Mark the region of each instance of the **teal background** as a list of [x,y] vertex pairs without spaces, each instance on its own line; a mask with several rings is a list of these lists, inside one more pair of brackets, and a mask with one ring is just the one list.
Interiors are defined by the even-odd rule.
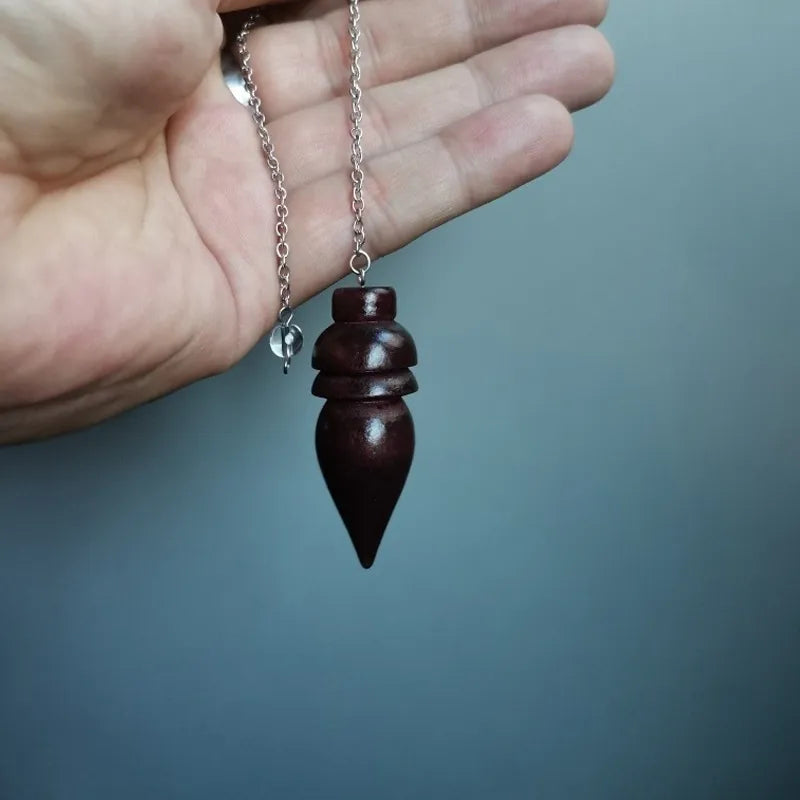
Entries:
[[[420,394],[411,399],[419,436],[418,459],[374,572],[361,572],[317,473],[311,437],[319,403],[309,395],[308,356],[287,380],[262,346],[233,371],[89,431],[47,443],[0,451],[0,800],[268,799],[605,800],[791,800],[800,797],[800,362],[800,280],[798,276],[800,5],[791,0],[617,1],[605,29],[618,52],[619,82],[607,102],[578,116],[575,155],[562,169],[520,192],[426,237],[381,265],[380,276],[398,287],[402,319],[421,345]],[[309,339],[326,324],[328,295],[302,308]]]

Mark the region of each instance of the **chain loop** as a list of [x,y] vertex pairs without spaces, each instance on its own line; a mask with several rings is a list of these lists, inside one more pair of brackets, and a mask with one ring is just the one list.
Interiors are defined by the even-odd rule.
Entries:
[[[372,265],[371,256],[364,250],[360,249],[352,255],[349,262],[349,269],[358,277],[361,287],[364,287],[366,283],[366,275]],[[357,262],[361,262],[360,266]]]

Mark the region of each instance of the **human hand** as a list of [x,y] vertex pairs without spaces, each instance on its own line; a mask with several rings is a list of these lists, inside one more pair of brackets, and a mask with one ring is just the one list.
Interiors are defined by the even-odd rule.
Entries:
[[[218,59],[223,30],[218,14],[253,5],[245,0],[28,0],[0,0],[0,407],[0,441],[21,441],[87,425],[233,365],[274,324],[278,309],[274,251],[274,201],[249,112],[234,100],[223,83]],[[605,12],[605,0],[367,0],[362,4],[369,244],[373,255],[388,254],[428,230],[543,174],[567,156],[573,138],[569,113],[602,98],[612,82],[613,58],[604,38],[593,29]],[[299,303],[344,275],[350,250],[349,155],[346,90],[348,63],[345,2],[313,0],[285,8],[281,22],[258,30],[251,39],[255,70],[290,193],[293,297]]]

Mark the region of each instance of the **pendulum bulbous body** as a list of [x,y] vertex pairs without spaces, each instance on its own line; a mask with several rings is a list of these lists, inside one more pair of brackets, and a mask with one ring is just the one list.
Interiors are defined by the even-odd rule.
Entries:
[[363,566],[368,569],[373,564],[386,528],[405,484],[413,458],[415,443],[413,420],[403,397],[418,390],[417,382],[410,370],[417,362],[417,352],[412,336],[396,321],[396,295],[392,288],[344,288],[335,291],[333,297],[333,324],[321,334],[314,348],[312,364],[319,372],[312,389],[313,395],[327,399],[316,428],[316,449],[323,476]]

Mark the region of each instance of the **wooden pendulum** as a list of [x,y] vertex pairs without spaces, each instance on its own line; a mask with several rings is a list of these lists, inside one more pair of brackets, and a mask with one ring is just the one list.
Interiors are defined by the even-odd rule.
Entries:
[[[417,364],[417,350],[411,335],[396,320],[396,294],[392,288],[365,288],[371,260],[365,249],[363,120],[360,58],[361,20],[358,0],[348,0],[351,53],[350,96],[351,100],[353,251],[349,269],[358,277],[360,287],[337,289],[333,296],[333,324],[319,336],[312,358],[313,367],[320,371],[313,385],[313,394],[326,400],[316,428],[316,448],[322,473],[363,567],[372,567],[385,531],[406,482],[414,455],[415,439],[413,420],[403,398],[419,389],[410,368]],[[251,15],[237,37],[236,44],[244,86],[276,198],[276,249],[280,312],[269,342],[273,353],[282,359],[285,373],[302,345],[302,330],[293,323],[294,313],[291,303],[291,272],[289,262],[287,190],[285,180],[269,131],[255,79],[248,42],[250,34],[261,19],[258,10]]]
[[320,467],[335,504],[349,533],[362,566],[369,568],[373,564],[386,528],[405,484],[413,458],[415,443],[413,420],[403,397],[418,390],[417,381],[409,369],[417,364],[417,351],[411,335],[396,321],[396,295],[392,288],[339,288],[333,295],[333,324],[321,334],[314,348],[311,365],[320,372],[312,387],[313,394],[327,400],[321,412],[316,429],[316,446]]

